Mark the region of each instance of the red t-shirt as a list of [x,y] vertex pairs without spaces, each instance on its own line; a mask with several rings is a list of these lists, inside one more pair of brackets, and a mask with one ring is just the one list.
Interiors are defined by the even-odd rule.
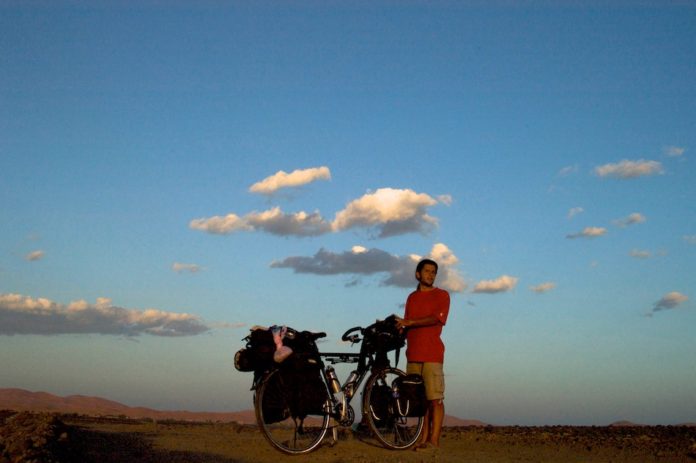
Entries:
[[439,324],[421,327],[409,328],[407,332],[407,349],[406,353],[408,361],[417,362],[430,362],[443,363],[445,348],[440,336],[443,328],[446,323],[449,311],[450,299],[448,292],[439,288],[434,288],[433,290],[427,291],[416,290],[409,295],[407,299],[404,318],[408,320],[417,319],[432,316],[438,320]]

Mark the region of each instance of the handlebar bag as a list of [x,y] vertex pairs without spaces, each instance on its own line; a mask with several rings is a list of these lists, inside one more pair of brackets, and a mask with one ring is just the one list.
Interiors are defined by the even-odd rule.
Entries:
[[364,341],[373,349],[378,352],[387,352],[399,349],[405,345],[405,335],[398,329],[395,316],[392,315],[369,326],[364,331]]

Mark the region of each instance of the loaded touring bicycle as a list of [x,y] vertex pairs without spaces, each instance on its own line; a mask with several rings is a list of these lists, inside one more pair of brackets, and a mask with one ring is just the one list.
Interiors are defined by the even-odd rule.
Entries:
[[[247,346],[235,354],[235,366],[239,371],[253,372],[254,405],[257,423],[264,436],[274,448],[288,454],[303,454],[318,448],[331,428],[334,443],[337,439],[337,427],[349,427],[355,422],[355,413],[351,403],[363,382],[361,406],[362,421],[381,444],[390,449],[408,449],[417,442],[423,429],[426,403],[422,378],[417,375],[407,375],[397,368],[399,352],[405,341],[403,333],[398,332],[394,315],[365,328],[355,327],[348,330],[342,335],[342,341],[361,344],[359,353],[320,352],[316,342],[327,334],[277,327],[253,329],[245,339]],[[350,363],[358,364],[341,386],[332,364]],[[395,364],[392,368],[387,353],[395,351]]]

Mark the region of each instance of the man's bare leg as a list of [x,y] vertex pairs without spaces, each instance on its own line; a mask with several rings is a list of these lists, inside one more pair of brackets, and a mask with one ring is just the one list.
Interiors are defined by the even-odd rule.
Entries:
[[428,405],[426,409],[426,412],[423,418],[424,421],[423,430],[420,437],[418,441],[414,447],[416,449],[421,448],[427,445],[430,439],[432,432],[432,423],[433,411],[434,405],[436,401],[428,401]]
[[431,406],[428,408],[431,413],[431,420],[432,420],[429,431],[429,443],[435,447],[439,447],[439,442],[445,414],[444,401],[440,398],[439,400],[431,401]]

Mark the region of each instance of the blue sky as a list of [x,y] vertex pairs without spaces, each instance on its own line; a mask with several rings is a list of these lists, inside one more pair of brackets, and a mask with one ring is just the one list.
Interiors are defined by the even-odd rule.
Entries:
[[252,325],[281,324],[329,333],[322,350],[352,350],[338,341],[343,330],[400,312],[413,281],[414,258],[434,255],[443,266],[437,281],[453,295],[446,331],[447,413],[496,424],[606,424],[623,419],[654,425],[696,421],[694,352],[696,248],[694,137],[696,133],[696,6],[690,2],[534,2],[8,2],[0,3],[0,211],[0,386],[69,394],[99,395],[129,404],[164,409],[230,411],[251,408],[250,376],[234,371],[231,358]]

